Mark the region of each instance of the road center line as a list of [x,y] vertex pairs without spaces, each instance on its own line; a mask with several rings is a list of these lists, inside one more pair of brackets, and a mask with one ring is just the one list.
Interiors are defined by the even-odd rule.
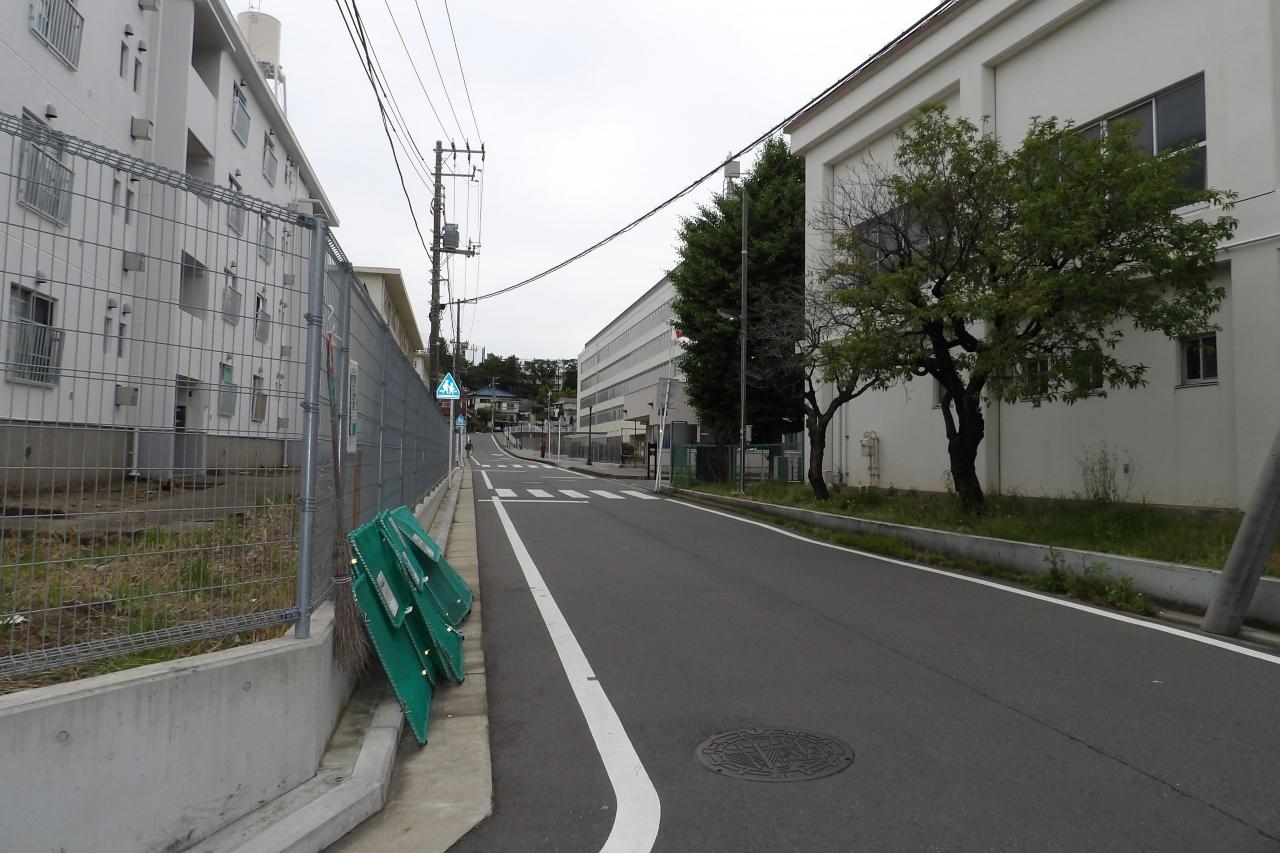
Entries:
[[494,500],[494,506],[555,647],[565,673],[583,713],[614,792],[616,803],[614,823],[600,853],[643,853],[652,849],[660,825],[661,807],[657,793],[603,688],[599,683],[582,649],[500,501]]
[[982,579],[896,559],[812,538],[754,520],[680,500],[668,499],[672,503],[731,519],[746,524],[757,526],[780,535],[823,547],[858,555],[879,561],[982,586],[1086,613],[1186,639],[1280,666],[1280,657],[1245,647],[1220,639],[1067,600]]

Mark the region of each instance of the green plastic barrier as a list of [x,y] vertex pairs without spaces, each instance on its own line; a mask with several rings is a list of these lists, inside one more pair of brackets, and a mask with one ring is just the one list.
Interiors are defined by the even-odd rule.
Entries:
[[433,685],[452,676],[452,668],[445,662],[428,626],[423,620],[422,606],[415,596],[411,582],[403,575],[395,549],[385,539],[375,519],[348,534],[348,539],[355,561],[352,568],[358,568],[369,578],[369,586],[382,606],[393,628],[406,633],[411,640],[420,670],[424,670]]
[[358,564],[353,566],[352,590],[364,614],[366,626],[374,648],[388,676],[404,713],[406,721],[420,746],[426,744],[432,694],[432,689],[428,671],[420,663],[416,646],[409,632],[399,629],[393,620],[398,616],[403,624],[402,607],[389,609],[387,603],[394,595],[379,591],[376,583]]
[[[421,526],[411,511],[405,506],[387,512],[390,518],[415,551],[428,562],[427,573],[428,585],[432,587],[434,594],[442,600],[450,600],[449,613],[456,613],[456,620],[450,623],[456,627],[469,614],[473,600],[472,592],[445,558],[440,548]],[[436,572],[430,571],[429,565],[435,565]]]

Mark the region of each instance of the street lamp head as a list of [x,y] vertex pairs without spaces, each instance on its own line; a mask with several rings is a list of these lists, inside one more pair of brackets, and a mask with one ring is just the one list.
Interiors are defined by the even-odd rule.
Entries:
[[737,322],[739,318],[737,314],[732,313],[725,309],[717,307],[716,312],[722,318],[733,322]]

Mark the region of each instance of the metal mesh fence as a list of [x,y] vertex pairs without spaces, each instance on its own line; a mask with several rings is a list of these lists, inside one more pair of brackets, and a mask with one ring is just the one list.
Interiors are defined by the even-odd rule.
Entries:
[[351,525],[366,520],[379,506],[414,502],[444,475],[448,426],[332,240],[314,240],[317,219],[44,128],[36,122],[0,113],[0,495],[0,677],[290,622],[299,616],[299,546],[305,538],[306,474],[315,475],[315,516],[309,601],[320,601],[330,588],[335,515],[326,382],[315,399],[320,442],[307,454],[309,274],[317,254],[324,273],[322,340],[335,342],[335,393],[346,394],[345,350],[358,362],[358,445],[347,486]]

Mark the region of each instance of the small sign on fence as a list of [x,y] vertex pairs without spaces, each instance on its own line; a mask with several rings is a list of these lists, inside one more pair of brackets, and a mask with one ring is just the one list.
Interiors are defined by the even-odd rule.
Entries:
[[352,358],[349,362],[349,375],[348,394],[349,398],[348,411],[348,424],[346,449],[347,453],[356,453],[358,440],[358,406],[359,396],[357,391],[359,370],[357,361]]

